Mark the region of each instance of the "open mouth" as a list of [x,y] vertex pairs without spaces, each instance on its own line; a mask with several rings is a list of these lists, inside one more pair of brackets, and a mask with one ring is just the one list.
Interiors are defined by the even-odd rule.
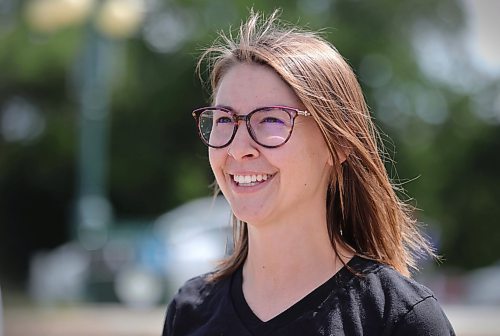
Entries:
[[263,183],[272,178],[276,174],[257,174],[255,175],[230,175],[233,180],[237,186],[248,187],[254,186]]

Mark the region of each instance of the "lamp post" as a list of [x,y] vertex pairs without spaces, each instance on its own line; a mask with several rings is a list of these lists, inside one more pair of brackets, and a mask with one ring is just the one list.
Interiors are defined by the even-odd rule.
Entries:
[[134,33],[140,25],[144,15],[144,7],[143,0],[31,0],[26,6],[26,14],[28,21],[35,30],[44,33],[51,33],[68,26],[85,23],[86,33],[83,51],[76,65],[76,87],[78,92],[79,114],[78,132],[79,136],[77,180],[77,191],[75,211],[75,222],[72,230],[73,236],[86,248],[90,250],[101,248],[107,240],[108,228],[112,221],[112,208],[107,197],[107,168],[111,86],[114,73],[114,61],[118,55],[117,47],[120,42]]
[[107,39],[92,25],[87,26],[85,45],[81,59],[77,64],[76,76],[79,95],[79,133],[78,178],[76,208],[76,229],[74,233],[84,247],[91,250],[102,247],[107,239],[107,229],[112,220],[112,208],[106,194],[107,169],[109,126],[110,85],[113,76],[112,67],[115,54],[115,42]]

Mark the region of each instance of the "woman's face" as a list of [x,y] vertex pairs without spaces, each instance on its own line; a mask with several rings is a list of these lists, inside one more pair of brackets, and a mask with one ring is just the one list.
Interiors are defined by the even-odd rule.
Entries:
[[[332,161],[325,142],[313,117],[297,116],[291,137],[283,146],[275,148],[266,148],[259,145],[250,137],[244,121],[240,121],[237,132],[233,140],[227,147],[218,149],[210,148],[209,153],[210,164],[218,184],[229,203],[236,217],[252,225],[263,225],[280,221],[288,221],[292,219],[305,218],[313,211],[325,211],[327,190]],[[255,64],[239,64],[232,67],[223,77],[217,89],[215,97],[215,106],[228,106],[238,114],[246,114],[259,107],[281,105],[302,109],[303,107],[289,86],[270,68]],[[247,176],[253,179],[251,183],[241,183]]]

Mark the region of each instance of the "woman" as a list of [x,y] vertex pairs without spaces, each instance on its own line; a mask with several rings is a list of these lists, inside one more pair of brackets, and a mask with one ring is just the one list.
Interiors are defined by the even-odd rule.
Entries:
[[431,291],[409,278],[409,267],[415,267],[415,253],[432,252],[408,215],[409,209],[397,197],[384,168],[377,145],[377,134],[354,73],[333,46],[313,33],[285,27],[278,22],[276,12],[265,20],[255,13],[240,28],[237,38],[224,36],[203,54],[199,64],[208,59],[213,97],[213,106],[194,110],[201,138],[209,148],[209,161],[219,187],[232,207],[235,251],[215,272],[192,279],[182,287],[169,306],[163,334],[171,336],[184,335],[454,335],[453,329]]

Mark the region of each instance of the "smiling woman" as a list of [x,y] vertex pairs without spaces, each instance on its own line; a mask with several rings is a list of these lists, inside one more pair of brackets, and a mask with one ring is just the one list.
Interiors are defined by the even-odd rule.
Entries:
[[[273,230],[290,225],[292,219],[310,221],[314,224],[308,226],[309,230],[316,227],[327,235],[325,207],[331,161],[328,149],[317,124],[313,118],[308,118],[309,113],[297,114],[303,107],[291,88],[271,69],[263,65],[248,63],[233,65],[222,78],[215,95],[215,106],[230,106],[233,111],[249,111],[250,121],[246,127],[239,127],[238,118],[234,118],[234,133],[233,140],[226,144],[225,148],[210,148],[209,153],[210,163],[218,184],[231,206],[235,217],[251,226],[260,227],[269,225],[267,234],[274,235],[279,233]],[[292,117],[285,110],[281,111],[283,122],[276,125],[276,111],[265,106],[294,106],[289,109],[295,112]],[[259,174],[268,177],[257,183],[248,183]],[[256,118],[256,112],[274,119]],[[240,183],[243,178],[246,183]]]
[[234,251],[214,272],[189,280],[169,304],[163,335],[454,335],[453,329],[430,290],[409,278],[409,268],[415,266],[416,253],[433,253],[409,216],[410,209],[398,199],[380,157],[376,132],[354,73],[333,46],[317,35],[279,22],[276,11],[267,19],[253,13],[241,27],[236,40],[224,35],[201,56],[200,64],[208,59],[213,93],[212,106],[198,109],[193,112],[202,141],[209,147],[209,161],[218,186],[230,204],[233,215]]

